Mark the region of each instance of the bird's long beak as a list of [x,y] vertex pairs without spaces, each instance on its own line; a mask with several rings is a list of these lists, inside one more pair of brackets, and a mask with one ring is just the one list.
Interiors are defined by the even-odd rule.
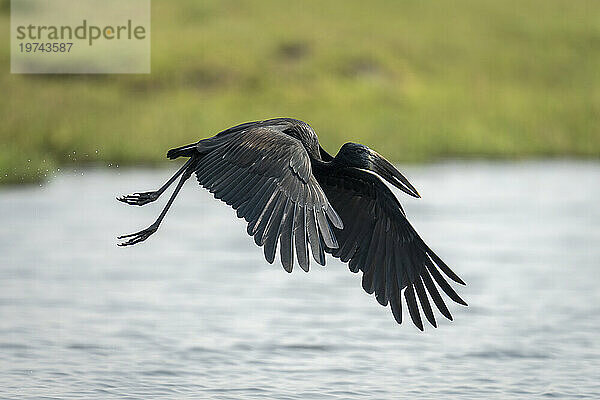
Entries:
[[379,154],[373,151],[372,154],[373,171],[396,187],[413,197],[419,198],[421,197],[414,187],[392,164]]

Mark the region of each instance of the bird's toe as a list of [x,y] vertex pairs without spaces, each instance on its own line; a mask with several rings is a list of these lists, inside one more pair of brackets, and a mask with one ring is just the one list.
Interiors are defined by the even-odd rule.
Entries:
[[158,194],[155,192],[140,192],[129,195],[122,196],[116,199],[129,205],[136,205],[141,206],[149,203],[154,201],[158,198]]
[[139,232],[118,236],[118,239],[125,239],[129,238],[130,239],[117,245],[120,247],[133,245],[146,240],[149,237],[156,232],[157,228],[155,226],[151,226]]

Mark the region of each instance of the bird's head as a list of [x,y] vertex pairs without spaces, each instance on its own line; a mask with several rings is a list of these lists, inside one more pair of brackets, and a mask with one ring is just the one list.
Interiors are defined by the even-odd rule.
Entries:
[[377,174],[393,185],[411,196],[419,198],[421,197],[414,187],[392,164],[379,154],[365,145],[350,142],[343,145],[339,151],[335,158],[335,162],[339,165],[344,167],[362,169]]

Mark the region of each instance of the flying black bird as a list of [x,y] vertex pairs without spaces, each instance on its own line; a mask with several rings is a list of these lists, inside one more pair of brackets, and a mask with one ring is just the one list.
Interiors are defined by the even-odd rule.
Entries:
[[411,196],[420,197],[417,191],[395,167],[379,154],[362,144],[345,143],[334,158],[320,146],[315,131],[306,122],[288,118],[278,118],[262,121],[244,123],[225,130],[210,138],[168,151],[167,158],[188,157],[187,161],[171,179],[157,191],[138,193],[118,198],[121,202],[140,206],[154,201],[181,175],[177,186],[157,220],[147,228],[139,232],[118,237],[126,240],[121,246],[133,245],[145,240],[156,231],[176,196],[187,179],[194,173],[201,185],[237,211],[237,216],[247,221],[247,231],[258,245],[263,247],[266,260],[273,264],[278,241],[281,262],[287,273],[292,271],[295,253],[299,265],[305,271],[309,271],[310,253],[318,264],[325,265],[325,252],[348,263],[352,272],[363,271],[362,286],[369,295],[373,293],[383,307],[390,303],[393,316],[399,324],[402,320],[401,298],[403,290],[410,317],[415,325],[423,331],[423,325],[417,299],[426,318],[433,326],[437,326],[429,297],[445,318],[453,319],[437,287],[455,302],[466,305],[439,271],[457,283],[465,284],[423,241],[408,221],[400,203],[380,177]]

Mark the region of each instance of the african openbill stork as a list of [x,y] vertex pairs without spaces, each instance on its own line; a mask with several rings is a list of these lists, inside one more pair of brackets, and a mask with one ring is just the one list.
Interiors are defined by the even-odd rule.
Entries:
[[325,265],[325,252],[349,264],[351,272],[363,271],[362,286],[369,294],[374,293],[378,302],[385,307],[388,303],[398,324],[402,321],[401,298],[403,293],[413,324],[424,330],[417,299],[426,318],[433,326],[437,325],[427,293],[442,314],[452,321],[451,315],[437,287],[457,303],[466,305],[439,271],[457,283],[465,284],[423,241],[408,221],[400,203],[380,177],[411,196],[420,197],[417,191],[393,165],[376,152],[361,144],[345,143],[334,158],[319,145],[316,133],[306,122],[289,118],[278,118],[262,121],[244,123],[225,130],[210,138],[167,151],[167,158],[188,157],[187,161],[169,181],[156,191],[134,194],[118,198],[121,202],[140,206],[154,201],[180,176],[177,187],[156,221],[147,228],[139,232],[118,237],[126,240],[121,246],[133,245],[145,240],[156,231],[182,186],[191,175],[195,173],[199,183],[220,199],[237,210],[237,216],[248,221],[247,230],[258,246],[263,246],[266,260],[273,264],[278,241],[281,262],[287,273],[292,271],[295,251],[298,263],[304,271],[309,271],[310,253],[318,264]]

